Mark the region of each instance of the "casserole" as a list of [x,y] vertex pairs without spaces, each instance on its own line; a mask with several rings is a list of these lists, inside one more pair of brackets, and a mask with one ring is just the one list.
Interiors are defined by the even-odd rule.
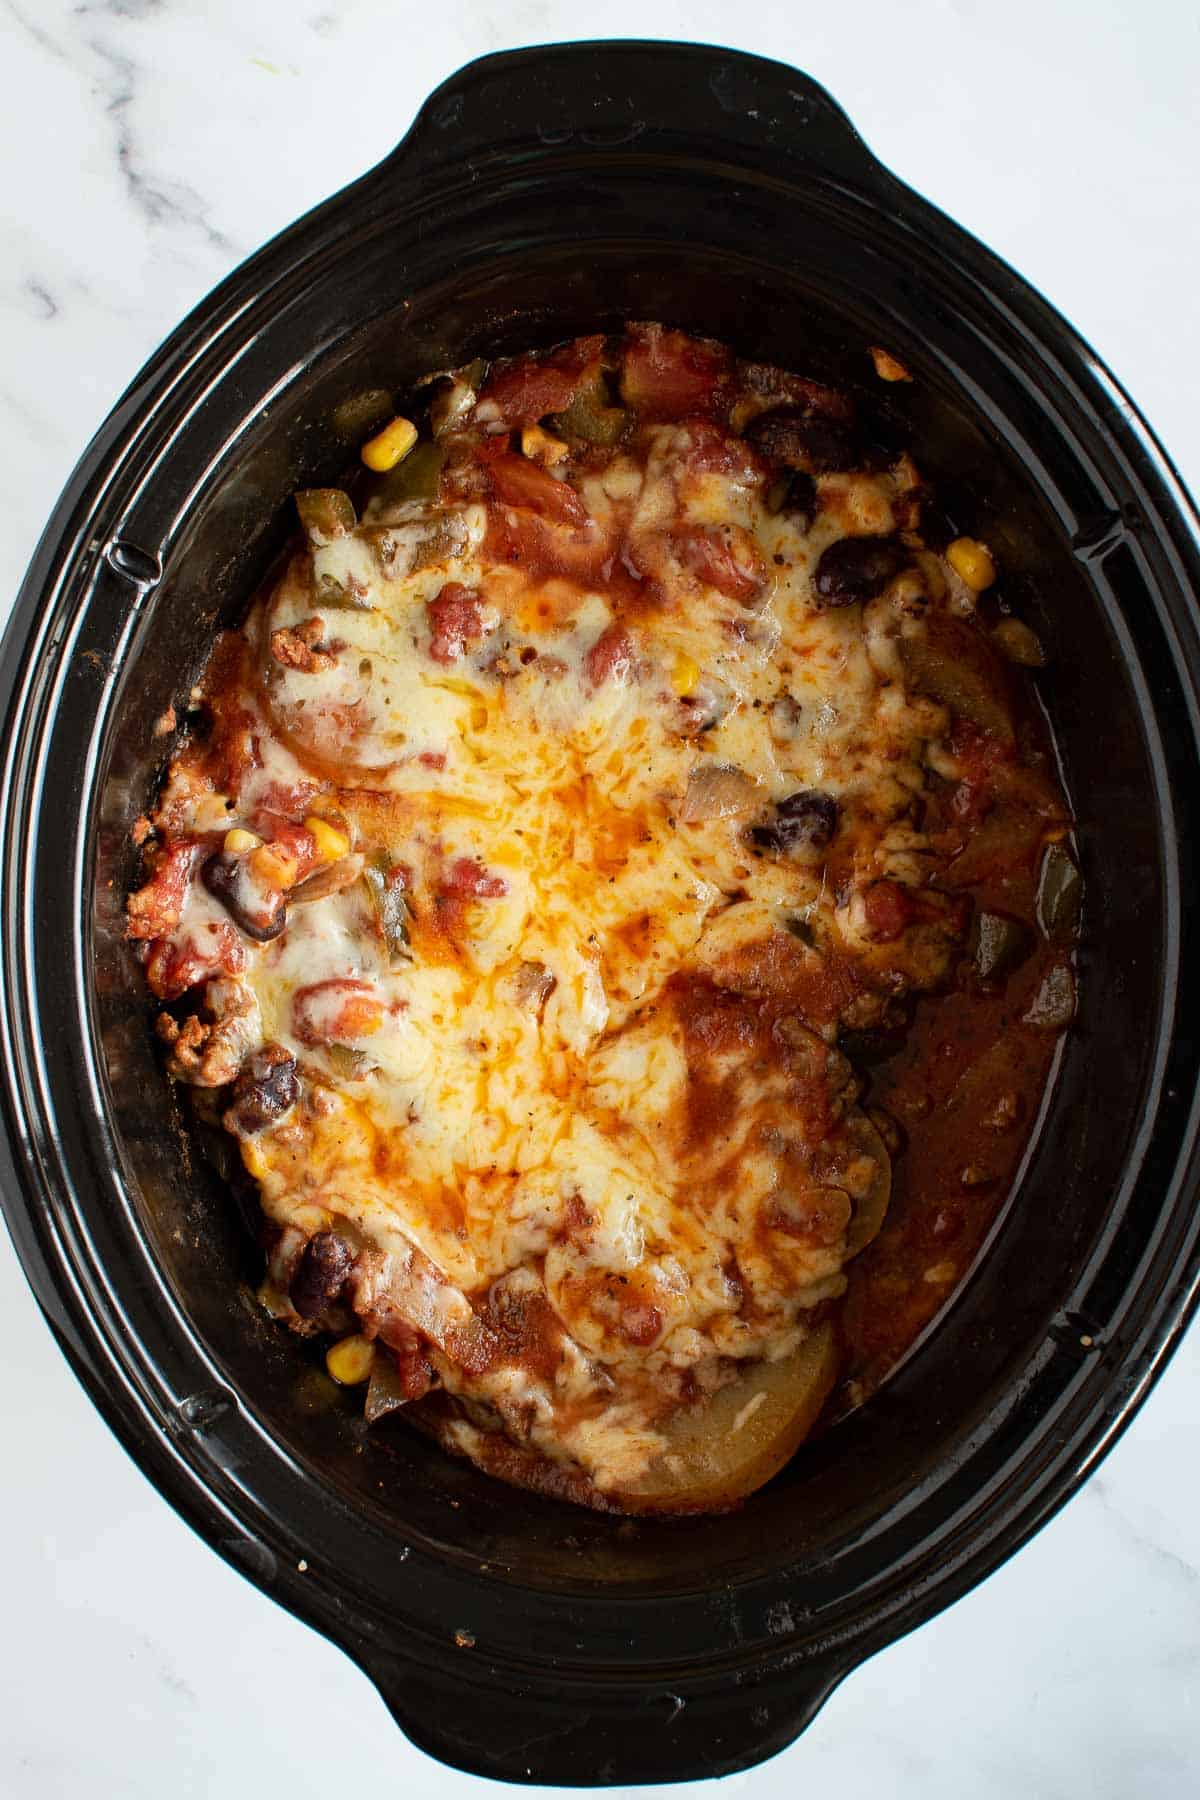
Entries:
[[[38,554],[7,649],[5,1114],[20,1178],[6,1181],[20,1252],[78,1367],[147,1471],[226,1554],[358,1656],[419,1742],[463,1766],[526,1780],[674,1778],[744,1766],[792,1737],[848,1667],[984,1574],[1061,1500],[1125,1421],[1182,1325],[1195,1288],[1193,1046],[1176,1032],[1173,1007],[1196,955],[1178,900],[1194,835],[1196,527],[1166,465],[1119,392],[1067,329],[1012,276],[874,166],[825,97],[790,71],[708,50],[583,46],[489,60],[440,90],[399,156],[257,257],[157,357],[86,458]],[[186,1140],[162,1127],[162,1081],[145,1045],[145,1014],[118,940],[123,844],[164,748],[152,729],[223,610],[232,612],[274,546],[255,530],[293,486],[334,476],[341,452],[316,425],[360,372],[393,358],[389,381],[464,353],[560,336],[623,313],[662,314],[766,352],[799,308],[830,363],[881,328],[919,374],[916,430],[950,470],[1002,459],[1008,472],[985,498],[998,543],[1016,520],[1057,579],[1041,621],[1058,652],[1049,694],[1079,817],[1088,888],[1083,1015],[1022,1191],[1055,1200],[1010,1217],[950,1318],[873,1403],[733,1521],[627,1530],[500,1494],[407,1444],[386,1501],[347,1416],[295,1414],[295,1352],[261,1348],[228,1280],[241,1243]],[[436,242],[415,223],[426,207],[440,216]],[[71,796],[69,855],[63,856],[63,795]]]
[[[1049,744],[1011,656],[1042,661],[1041,640],[1006,604],[987,548],[960,535],[938,556],[919,529],[927,488],[907,451],[882,468],[848,396],[645,322],[431,382],[415,421],[399,414],[362,448],[376,491],[306,490],[294,497],[303,533],[238,628],[218,635],[153,812],[134,824],[146,880],[126,904],[173,1080],[192,1090],[197,1120],[231,1135],[262,1204],[263,1307],[302,1337],[332,1333],[325,1369],[339,1385],[365,1387],[367,1423],[395,1414],[428,1427],[444,1448],[541,1492],[627,1512],[721,1510],[778,1472],[826,1408],[861,1404],[965,1274],[1019,1163],[1075,999],[1069,947],[1081,888]],[[881,1092],[853,1067],[856,1053],[882,1060]],[[946,996],[915,1017],[914,994]]]

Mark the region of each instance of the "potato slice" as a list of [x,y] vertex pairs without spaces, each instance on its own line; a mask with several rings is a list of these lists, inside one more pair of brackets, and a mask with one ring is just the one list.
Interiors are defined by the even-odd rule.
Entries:
[[[838,1354],[832,1325],[820,1323],[791,1356],[776,1363],[758,1362],[747,1368],[738,1380],[706,1402],[679,1412],[666,1428],[667,1449],[638,1481],[610,1495],[629,1511],[715,1511],[748,1495],[781,1469],[812,1428],[837,1377]],[[847,1235],[847,1257],[857,1255],[881,1230],[891,1196],[891,1159],[881,1136],[865,1114],[855,1109],[847,1116],[838,1135],[846,1140],[847,1158],[870,1157],[876,1170],[868,1190],[857,1198]]]
[[883,1224],[890,1201],[892,1181],[890,1156],[878,1131],[865,1114],[855,1110],[846,1119],[844,1129],[858,1154],[871,1157],[877,1166],[875,1176],[867,1193],[856,1200],[847,1235],[847,1259],[856,1256],[877,1236]]
[[[707,1400],[680,1411],[662,1429],[667,1447],[640,1478],[624,1487],[597,1489],[578,1468],[554,1462],[499,1435],[478,1433],[470,1447],[454,1434],[453,1422],[463,1416],[452,1397],[437,1393],[406,1414],[450,1451],[506,1481],[600,1510],[648,1514],[717,1512],[731,1508],[779,1472],[812,1429],[838,1376],[839,1356],[833,1325],[822,1321],[790,1356],[774,1363],[759,1361],[747,1366],[738,1379]],[[863,1112],[851,1110],[831,1143],[841,1164],[868,1156],[875,1164],[874,1178],[856,1200],[847,1235],[847,1257],[857,1255],[881,1230],[891,1196],[891,1160],[881,1135]]]
[[455,1399],[441,1390],[404,1409],[404,1418],[454,1457],[474,1462],[484,1472],[510,1484],[602,1512],[632,1514],[684,1514],[727,1511],[781,1470],[812,1428],[837,1378],[839,1357],[832,1325],[822,1322],[791,1356],[776,1363],[755,1362],[739,1379],[708,1401],[679,1413],[666,1428],[667,1451],[640,1479],[624,1488],[597,1488],[577,1465],[557,1462],[513,1441],[500,1431],[476,1431],[466,1442],[456,1429],[466,1415]]
[[813,1426],[835,1381],[838,1359],[833,1328],[825,1322],[816,1327],[792,1355],[776,1363],[756,1362],[736,1381],[705,1402],[679,1412],[666,1428],[667,1448],[641,1478],[609,1496],[629,1512],[719,1511],[759,1488],[783,1467]]

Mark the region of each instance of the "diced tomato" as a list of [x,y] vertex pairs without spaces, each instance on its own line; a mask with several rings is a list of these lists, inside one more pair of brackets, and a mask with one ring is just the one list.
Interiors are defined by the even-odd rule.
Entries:
[[165,1000],[176,999],[189,990],[216,976],[239,974],[246,966],[246,948],[232,924],[215,923],[187,932],[181,939],[162,938],[152,944],[145,967],[148,984],[155,994]]
[[912,898],[900,884],[888,879],[883,879],[873,883],[863,894],[863,906],[869,933],[876,942],[890,942],[900,937],[914,916],[915,910]]
[[690,413],[720,414],[727,402],[731,355],[723,346],[654,324],[631,324],[624,347],[621,382],[622,399],[644,419],[678,419]]
[[195,838],[173,841],[160,853],[149,880],[128,899],[126,935],[131,939],[147,941],[166,937],[179,922],[185,896],[201,847]]
[[950,741],[951,752],[963,767],[963,776],[950,801],[951,812],[957,821],[976,825],[993,806],[996,796],[996,775],[999,767],[1014,760],[1015,749],[1012,744],[985,733],[974,725],[960,719],[955,721]]
[[489,507],[488,529],[481,549],[485,566],[512,565],[521,569],[531,582],[555,576],[565,576],[595,588],[609,586],[604,570],[614,562],[610,539],[598,530],[569,531],[528,511],[511,509],[494,504]]
[[695,417],[686,420],[687,443],[683,453],[683,472],[685,476],[700,476],[710,473],[722,474],[743,482],[751,482],[765,474],[764,466],[752,447],[743,439],[723,429],[709,418]]
[[292,998],[292,1019],[296,1036],[305,1044],[314,1045],[351,1042],[377,1032],[383,1021],[383,1003],[378,994],[364,982],[350,978],[332,978],[300,988]]
[[311,803],[321,791],[321,784],[314,780],[300,779],[293,783],[272,782],[257,790],[261,811],[266,814],[292,816],[307,812]]
[[468,644],[479,641],[484,635],[478,594],[460,583],[451,582],[444,585],[434,600],[426,604],[431,633],[430,654],[433,659],[448,666],[464,654]]
[[447,761],[446,753],[442,752],[422,751],[418,756],[417,760],[420,765],[432,770],[440,771],[445,769]]
[[509,453],[490,459],[487,465],[495,494],[500,501],[508,505],[529,510],[549,520],[579,528],[588,526],[589,515],[578,493],[564,480],[560,480],[524,457]]
[[749,602],[760,593],[766,578],[766,566],[760,553],[748,533],[736,526],[721,528],[689,527],[674,534],[674,546],[680,561],[701,580],[741,603]]
[[588,651],[584,665],[587,679],[597,687],[609,678],[622,679],[629,673],[633,658],[633,645],[627,632],[618,625],[610,624]]
[[316,842],[312,833],[302,825],[276,814],[260,809],[254,815],[254,830],[295,867],[296,872],[292,878],[291,885],[301,880],[315,868],[319,859]]
[[503,878],[489,873],[476,857],[465,856],[456,859],[450,866],[442,884],[443,892],[478,899],[500,897],[508,892],[508,884]]
[[531,423],[550,413],[561,411],[568,407],[588,374],[597,366],[603,353],[604,339],[600,335],[578,339],[547,353],[522,356],[499,364],[493,369],[480,394],[480,403],[490,402],[498,408],[501,421],[510,427]]
[[472,901],[497,899],[509,891],[505,878],[490,873],[476,857],[464,856],[455,859],[443,873],[434,891],[432,908],[420,911],[421,952],[434,960],[443,960],[446,953],[457,958],[468,932],[469,910]]

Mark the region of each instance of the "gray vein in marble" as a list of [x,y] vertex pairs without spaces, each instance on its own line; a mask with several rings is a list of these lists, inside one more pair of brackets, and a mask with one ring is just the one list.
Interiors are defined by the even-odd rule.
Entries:
[[1122,1536],[1131,1544],[1144,1551],[1174,1575],[1181,1576],[1189,1583],[1200,1581],[1200,1570],[1185,1558],[1139,1530],[1113,1497],[1108,1482],[1094,1475],[1088,1483],[1086,1492],[1098,1500],[1107,1517],[1111,1519]]
[[72,9],[77,16],[104,14],[123,19],[140,20],[163,9],[164,0],[82,0]]
[[137,1638],[152,1660],[157,1678],[168,1691],[194,1706],[198,1703],[198,1696],[193,1686],[178,1672],[166,1647],[144,1632],[137,1632]]
[[62,441],[62,434],[56,431],[50,421],[31,407],[23,396],[8,386],[0,386],[0,415],[9,412],[22,423],[23,427],[40,441],[58,447]]
[[23,284],[23,291],[34,301],[39,319],[47,321],[58,317],[61,310],[59,304],[45,286],[34,277],[28,277]]
[[[151,226],[182,227],[200,232],[211,245],[228,252],[235,249],[229,238],[212,225],[207,216],[207,207],[200,195],[186,183],[156,179],[143,168],[129,113],[136,96],[139,72],[137,63],[96,36],[88,39],[88,47],[108,68],[106,112],[113,119],[116,131],[118,167],[130,200]],[[131,0],[118,0],[118,4],[129,4]]]
[[[206,203],[189,184],[153,178],[144,168],[128,113],[137,93],[139,69],[135,61],[95,34],[85,39],[86,46],[107,70],[100,83],[106,111],[115,123],[117,164],[126,193],[143,218],[154,227],[166,226],[197,231],[215,248],[236,254],[236,245],[208,220]],[[114,21],[136,21],[161,8],[164,0],[83,0],[73,9],[76,17],[95,17],[99,23],[105,14]],[[78,66],[69,51],[13,0],[0,0],[4,13],[45,52],[73,69]]]
[[71,62],[68,54],[54,38],[37,24],[12,0],[0,0],[4,11],[41,48],[60,62]]

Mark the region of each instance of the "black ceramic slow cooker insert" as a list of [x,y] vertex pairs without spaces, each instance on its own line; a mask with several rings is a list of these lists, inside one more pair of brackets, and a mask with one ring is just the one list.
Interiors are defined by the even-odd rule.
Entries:
[[[509,1780],[598,1785],[709,1776],[747,1766],[791,1741],[855,1664],[946,1605],[1022,1543],[1087,1475],[1132,1415],[1182,1331],[1197,1293],[1197,1037],[1177,1015],[1180,994],[1200,992],[1195,846],[1200,837],[1198,526],[1188,499],[1126,395],[1069,327],[1009,269],[880,167],[823,90],[792,68],[708,47],[614,42],[523,51],[475,62],[433,94],[396,153],[251,258],[188,319],[149,363],[82,459],[39,546],[3,649],[3,963],[0,1181],[17,1250],[60,1343],[111,1425],[167,1498],[261,1588],[344,1647],[378,1685],[405,1732],[447,1763]],[[897,398],[921,463],[1028,588],[1053,662],[1042,683],[1077,814],[1086,893],[1079,1014],[1013,1204],[947,1315],[878,1394],[730,1517],[669,1522],[598,1517],[499,1486],[401,1427],[367,1434],[352,1404],[327,1406],[308,1377],[311,1353],[260,1315],[249,1294],[257,1272],[231,1197],[191,1139],[156,1056],[141,973],[122,937],[130,833],[171,748],[154,723],[188,693],[218,624],[235,618],[286,535],[293,489],[336,482],[351,464],[373,394],[402,392],[424,371],[620,324],[651,317],[729,341],[739,353],[850,380],[867,344],[885,343],[917,376]]]

